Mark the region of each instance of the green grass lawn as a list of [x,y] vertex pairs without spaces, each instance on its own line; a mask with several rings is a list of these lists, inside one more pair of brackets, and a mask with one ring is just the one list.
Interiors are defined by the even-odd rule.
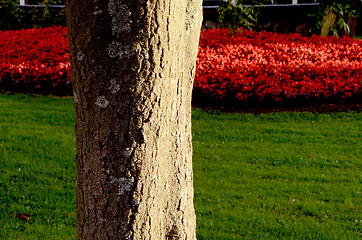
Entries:
[[[362,160],[362,113],[355,112],[326,114],[300,113],[276,113],[256,115],[250,114],[231,114],[193,109],[194,174],[195,184],[195,205],[197,217],[197,236],[199,240],[264,239],[360,239],[362,232],[361,194],[362,190],[361,174]],[[0,95],[0,239],[74,239],[76,235],[75,226],[75,188],[74,177],[75,165],[74,160],[75,150],[73,106],[72,98],[43,97],[20,95]],[[15,216],[19,213],[31,213],[30,220],[23,220]]]

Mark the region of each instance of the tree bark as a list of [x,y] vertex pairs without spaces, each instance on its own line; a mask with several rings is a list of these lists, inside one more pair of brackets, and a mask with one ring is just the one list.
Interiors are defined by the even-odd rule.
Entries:
[[327,8],[325,11],[322,23],[321,31],[321,35],[322,37],[326,37],[328,36],[330,31],[331,31],[331,26],[332,28],[335,24],[336,16],[330,8]]
[[342,31],[342,35],[345,36],[355,37],[356,33],[357,17],[358,16],[351,16],[347,17],[347,24],[349,27],[349,31],[345,31],[345,30]]
[[68,0],[66,13],[70,48],[71,74],[74,92],[76,144],[77,224],[78,239],[141,239],[196,239],[195,232],[196,223],[193,200],[192,146],[191,139],[191,97],[202,15],[202,0]]

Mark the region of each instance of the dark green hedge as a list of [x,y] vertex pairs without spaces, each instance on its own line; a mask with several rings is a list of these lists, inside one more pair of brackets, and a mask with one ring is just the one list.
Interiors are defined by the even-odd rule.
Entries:
[[58,8],[53,8],[50,6],[60,4],[64,4],[64,1],[60,0],[52,0],[44,2],[39,1],[35,3],[37,4],[44,5],[44,7],[18,7],[19,1],[17,0],[0,0],[0,30],[17,30],[25,28],[29,28],[48,27],[55,25],[60,25],[65,26],[65,18],[64,9]]

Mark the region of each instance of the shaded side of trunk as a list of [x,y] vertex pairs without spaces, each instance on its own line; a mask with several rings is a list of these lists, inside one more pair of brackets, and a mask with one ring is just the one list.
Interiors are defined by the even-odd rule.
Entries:
[[202,16],[200,0],[145,0],[141,1],[123,0],[67,0],[67,22],[71,53],[72,77],[74,92],[76,118],[77,206],[77,223],[78,239],[196,239],[195,232],[196,222],[193,203],[192,147],[191,140],[191,96]]
[[357,17],[355,16],[350,16],[346,18],[348,19],[347,20],[346,22],[349,28],[349,31],[347,31],[343,29],[342,31],[342,35],[345,36],[349,36],[353,37],[357,34],[356,33]]

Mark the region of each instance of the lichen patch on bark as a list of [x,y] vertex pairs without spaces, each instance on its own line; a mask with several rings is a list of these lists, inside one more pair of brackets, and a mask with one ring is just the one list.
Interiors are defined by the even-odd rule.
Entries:
[[117,195],[119,196],[125,194],[125,192],[127,192],[131,191],[134,183],[134,178],[132,177],[122,177],[118,179],[115,177],[111,176],[110,178],[111,180],[111,184],[117,183]]
[[126,4],[122,4],[123,1],[119,0],[110,0],[108,6],[108,10],[110,15],[112,19],[112,34],[114,35],[121,34],[125,32],[130,32],[131,30],[131,26],[132,22],[131,17],[131,12],[129,8]]
[[118,57],[120,59],[125,58],[129,58],[135,54],[134,50],[129,46],[123,46],[120,42],[112,41],[108,46],[107,50],[109,57],[113,58],[117,58]]
[[79,51],[77,54],[77,60],[79,61],[83,61],[84,59],[84,52],[83,51]]
[[105,108],[109,105],[109,101],[104,97],[106,96],[98,96],[96,101],[95,104],[101,108]]
[[117,83],[115,79],[111,79],[110,82],[110,87],[108,88],[111,92],[112,94],[116,94],[120,89],[120,85]]
[[78,100],[76,92],[73,92],[74,100],[75,103],[78,103]]

